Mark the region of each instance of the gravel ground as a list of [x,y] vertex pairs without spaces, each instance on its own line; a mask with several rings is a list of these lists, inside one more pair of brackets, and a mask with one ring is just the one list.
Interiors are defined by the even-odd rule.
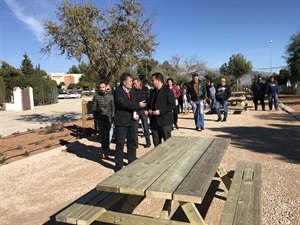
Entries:
[[[215,122],[216,115],[205,115],[206,126],[204,132],[198,132],[194,130],[192,114],[186,115],[181,114],[179,118],[179,129],[173,131],[172,136],[186,135],[204,137],[222,137],[231,138],[231,143],[222,161],[225,168],[230,170],[235,168],[237,161],[243,160],[260,162],[263,166],[263,182],[262,187],[263,193],[262,208],[263,224],[268,225],[290,224],[295,225],[300,225],[300,194],[299,190],[300,184],[299,170],[300,164],[299,144],[300,140],[299,132],[300,128],[300,122],[291,115],[284,111],[251,111],[236,114],[231,110],[227,122]],[[68,146],[59,148],[23,159],[0,167],[0,200],[0,220],[2,225],[8,225],[21,224],[25,225],[42,224],[56,224],[54,218],[55,214],[82,195],[94,188],[98,182],[113,174],[113,159],[100,161],[98,155],[100,145],[95,137],[87,139],[82,139]],[[216,179],[212,184],[203,205],[199,206],[201,214],[205,217],[205,221],[210,225],[218,223],[227,193],[223,185]],[[162,206],[162,202],[152,199],[147,199],[134,211],[137,213],[155,216],[159,215],[160,206]],[[173,205],[174,218],[182,218],[180,210],[176,210],[177,203]],[[144,148],[140,145],[138,151],[139,156],[150,150]],[[140,138],[140,143],[144,144],[144,139]],[[110,146],[114,150],[114,145]]]

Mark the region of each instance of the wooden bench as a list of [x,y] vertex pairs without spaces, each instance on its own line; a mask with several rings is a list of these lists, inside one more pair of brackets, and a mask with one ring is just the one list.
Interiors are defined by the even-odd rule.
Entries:
[[65,209],[63,211],[56,215],[56,222],[62,222],[71,224],[86,225],[91,224],[91,223],[119,201],[127,195],[122,194],[103,192],[94,189],[88,193],[75,201],[75,202],[71,204]]
[[235,171],[223,212],[221,216],[220,225],[238,224],[247,225],[261,225],[261,164],[252,162],[239,162]]

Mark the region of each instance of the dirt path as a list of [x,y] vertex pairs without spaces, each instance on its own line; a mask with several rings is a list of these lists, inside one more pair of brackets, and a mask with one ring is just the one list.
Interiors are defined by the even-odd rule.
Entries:
[[[238,160],[248,160],[260,162],[263,166],[263,224],[268,225],[281,224],[300,225],[300,201],[299,185],[300,153],[299,145],[300,141],[300,122],[284,111],[251,111],[238,114],[231,112],[226,123],[216,122],[216,115],[205,115],[206,129],[202,132],[195,132],[192,115],[180,115],[179,123],[180,129],[173,131],[172,136],[188,135],[192,136],[221,137],[231,138],[231,144],[223,160],[224,166],[228,169],[234,169]],[[0,220],[3,225],[26,224],[55,224],[54,219],[55,214],[76,199],[95,187],[97,183],[113,173],[113,159],[100,161],[98,155],[100,144],[93,138],[89,139],[81,139],[72,144],[23,159],[0,167],[0,200]],[[205,206],[200,210],[208,224],[217,224],[224,202],[223,198],[213,198],[213,196],[226,196],[226,192],[222,185],[218,186],[217,180],[210,188],[210,195],[206,201],[211,207]],[[151,199],[144,202],[136,211],[144,214],[158,216],[160,203]],[[140,145],[138,151],[139,156],[150,150],[144,148]],[[139,138],[140,144],[144,144],[144,138]],[[113,150],[114,145],[110,145]]]

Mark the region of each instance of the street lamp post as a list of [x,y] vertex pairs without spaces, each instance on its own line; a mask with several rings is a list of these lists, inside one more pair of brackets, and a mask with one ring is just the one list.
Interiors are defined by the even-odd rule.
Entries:
[[270,72],[272,76],[272,40],[269,41],[270,45]]

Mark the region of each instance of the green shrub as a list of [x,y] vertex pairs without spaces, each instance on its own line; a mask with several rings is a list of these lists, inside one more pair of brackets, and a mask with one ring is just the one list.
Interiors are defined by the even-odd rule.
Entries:
[[1,159],[0,160],[0,164],[4,164],[7,159],[4,157]]
[[18,150],[22,150],[23,149],[23,145],[20,145],[20,143],[17,147]]
[[49,140],[54,140],[55,136],[54,138],[54,135],[51,135],[49,138]]
[[19,136],[21,134],[18,130],[17,132],[13,132],[12,135],[17,136]]

